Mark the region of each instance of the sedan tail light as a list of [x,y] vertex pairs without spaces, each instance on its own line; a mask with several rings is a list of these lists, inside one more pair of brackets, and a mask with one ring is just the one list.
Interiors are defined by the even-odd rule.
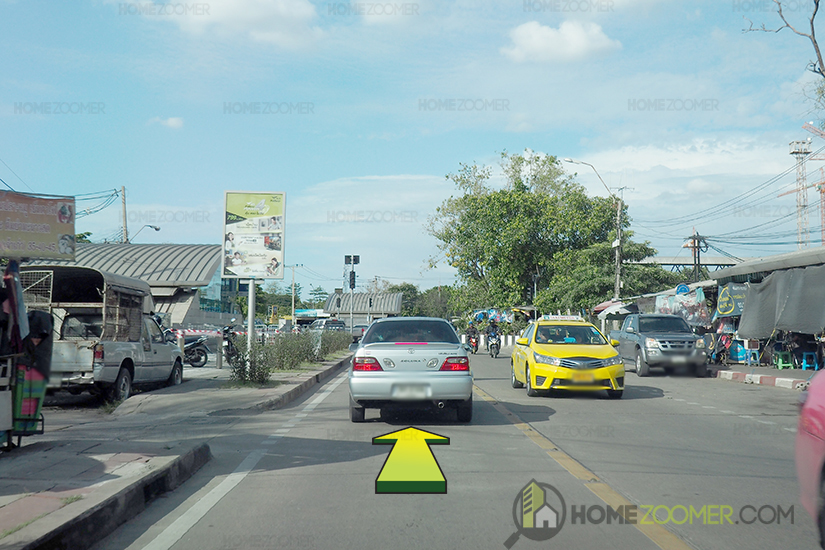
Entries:
[[383,371],[378,361],[374,358],[370,357],[357,357],[353,359],[353,371]]
[[469,371],[469,362],[468,358],[464,357],[447,357],[444,362],[440,368],[441,371]]

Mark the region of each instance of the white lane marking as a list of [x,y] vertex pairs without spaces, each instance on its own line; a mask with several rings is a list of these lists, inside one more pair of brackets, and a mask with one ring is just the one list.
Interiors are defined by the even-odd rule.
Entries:
[[740,418],[752,419],[754,418],[753,416],[745,415],[739,415]]
[[734,414],[734,412],[729,410],[720,410],[721,413],[728,414]]
[[[248,475],[266,453],[266,449],[261,448],[253,451],[245,458],[237,468],[208,493],[204,495],[146,546],[143,550],[168,550],[178,541],[224,497]],[[314,399],[313,403],[319,404],[328,396],[346,379],[346,375],[339,375],[338,379]]]
[[774,425],[776,424],[775,422],[760,420],[756,419],[757,422],[764,424],[770,425]]
[[296,417],[297,418],[301,418],[306,417],[309,415],[306,413],[299,413],[295,415]]
[[789,428],[785,427],[783,429],[796,434],[797,430],[796,428]]
[[280,433],[281,432],[285,433],[290,431],[290,428],[280,428],[276,430],[276,433]]
[[695,402],[688,402],[685,404],[692,405],[699,405],[699,403]]
[[680,398],[679,398],[674,398],[674,401],[678,401],[683,402],[687,400]]
[[702,408],[707,409],[714,409],[717,407],[713,406],[702,406]]

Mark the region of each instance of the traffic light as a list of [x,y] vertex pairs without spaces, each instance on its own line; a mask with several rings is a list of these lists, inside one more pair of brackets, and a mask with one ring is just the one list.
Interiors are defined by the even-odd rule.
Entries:
[[371,296],[369,299],[369,306],[370,308],[373,307],[373,299]]
[[356,279],[356,275],[354,271],[350,271],[350,282],[349,280],[350,285],[350,289],[355,289],[356,284],[355,283]]

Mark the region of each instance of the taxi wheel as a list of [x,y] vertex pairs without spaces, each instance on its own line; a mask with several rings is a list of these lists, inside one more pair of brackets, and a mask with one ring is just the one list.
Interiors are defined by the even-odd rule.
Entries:
[[644,377],[649,376],[649,367],[647,363],[643,358],[640,350],[637,350],[636,355],[635,369],[636,373],[639,377]]
[[610,399],[618,399],[622,398],[623,392],[623,390],[607,390],[607,394]]
[[519,381],[517,379],[515,375],[514,366],[513,362],[511,360],[511,386],[514,388],[522,388],[523,384]]
[[525,373],[526,381],[526,390],[527,396],[532,397],[536,397],[540,395],[539,391],[533,388],[531,381],[531,375],[530,377],[529,367],[526,367]]

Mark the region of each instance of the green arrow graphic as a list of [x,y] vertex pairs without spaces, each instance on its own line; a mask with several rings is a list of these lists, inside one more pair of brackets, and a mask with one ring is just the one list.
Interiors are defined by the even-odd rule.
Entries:
[[411,427],[373,438],[372,445],[394,445],[376,480],[376,493],[447,493],[447,484],[446,479],[429,446],[430,445],[449,445],[449,438]]

